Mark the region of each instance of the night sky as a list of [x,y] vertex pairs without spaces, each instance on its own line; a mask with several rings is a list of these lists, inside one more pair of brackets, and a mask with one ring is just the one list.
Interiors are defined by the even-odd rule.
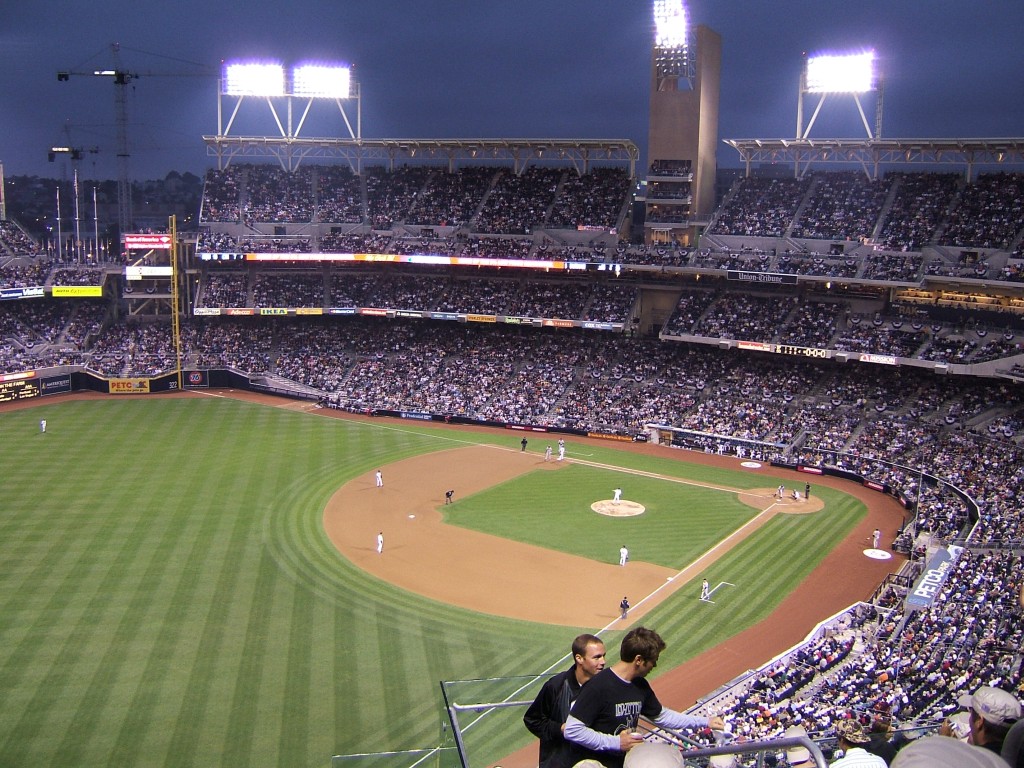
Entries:
[[[82,75],[58,83],[57,70],[88,71],[115,67],[110,43],[120,43],[120,69],[138,75],[128,88],[131,173],[134,179],[158,178],[173,170],[201,173],[212,164],[200,137],[217,131],[217,76],[221,60],[256,56],[292,63],[312,58],[353,63],[362,89],[363,138],[624,138],[636,141],[645,157],[652,29],[651,3],[644,0],[469,2],[462,0],[353,0],[229,3],[217,0],[163,2],[112,0],[14,3],[4,2],[0,35],[0,159],[7,174],[60,175],[61,162],[47,163],[47,151],[53,144],[92,149],[81,165],[85,178],[116,177],[115,87],[110,79]],[[1024,136],[1024,2],[1020,0],[861,0],[855,3],[833,1],[695,0],[688,5],[694,23],[711,26],[723,36],[720,138],[791,137],[796,133],[797,91],[803,53],[876,49],[884,76],[883,136],[890,138],[979,138]],[[848,99],[828,102],[811,135],[821,137],[865,137],[854,103]],[[301,136],[348,136],[334,103],[317,103]],[[248,101],[232,134],[272,135],[277,131],[266,105]],[[734,151],[721,146],[719,164],[736,164]],[[875,95],[864,98],[872,122]]]

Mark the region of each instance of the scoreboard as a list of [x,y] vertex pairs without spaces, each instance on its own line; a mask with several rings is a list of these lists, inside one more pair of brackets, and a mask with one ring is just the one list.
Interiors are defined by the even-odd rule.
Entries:
[[33,398],[40,396],[40,386],[38,379],[10,378],[6,378],[0,375],[0,403]]

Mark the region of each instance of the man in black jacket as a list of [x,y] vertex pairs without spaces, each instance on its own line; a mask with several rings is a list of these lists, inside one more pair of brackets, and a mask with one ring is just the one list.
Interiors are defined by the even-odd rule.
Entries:
[[601,639],[591,634],[580,634],[572,643],[573,666],[549,679],[542,687],[537,697],[525,713],[524,722],[529,731],[540,739],[539,768],[548,768],[565,745],[563,732],[570,708],[584,684],[605,667],[605,646]]

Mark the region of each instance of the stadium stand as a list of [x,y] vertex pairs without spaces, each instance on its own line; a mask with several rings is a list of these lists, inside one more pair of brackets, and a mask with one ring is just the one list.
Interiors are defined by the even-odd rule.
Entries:
[[[705,241],[695,246],[632,243],[618,237],[633,183],[622,171],[598,168],[583,176],[563,168],[437,167],[370,168],[359,176],[346,167],[310,166],[290,173],[270,166],[241,165],[207,173],[191,276],[196,287],[191,315],[182,320],[183,355],[188,368],[273,377],[327,406],[363,413],[409,412],[490,424],[518,424],[647,440],[661,427],[676,447],[852,473],[894,495],[907,509],[906,520],[884,532],[886,544],[909,555],[908,565],[871,598],[824,622],[801,644],[698,703],[694,711],[725,712],[743,739],[777,738],[796,723],[826,743],[837,722],[854,718],[867,727],[883,709],[899,731],[933,728],[956,708],[957,695],[987,684],[1021,691],[1024,631],[1019,595],[1024,577],[1024,395],[1022,389],[1024,174],[983,174],[971,183],[951,174],[891,173],[875,182],[853,173],[815,173],[800,179],[745,178],[733,185],[714,214]],[[176,357],[169,319],[125,317],[120,266],[61,265],[13,223],[0,226],[0,289],[103,285],[105,299],[61,299],[44,294],[0,303],[0,366],[6,372],[74,365],[109,377],[150,377],[175,369]],[[410,255],[573,262],[578,271],[328,260],[274,264],[257,260],[200,258],[245,253]],[[909,606],[907,594],[932,557],[950,552],[951,572],[928,606]],[[792,281],[729,281],[729,271]],[[665,166],[657,175],[685,180],[690,168]],[[288,316],[259,316],[260,309],[287,310]]]

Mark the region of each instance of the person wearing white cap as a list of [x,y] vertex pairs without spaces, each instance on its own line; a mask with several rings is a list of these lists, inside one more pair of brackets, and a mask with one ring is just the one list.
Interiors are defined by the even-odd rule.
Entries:
[[[787,747],[785,751],[786,760],[789,766],[802,768],[805,766],[811,766],[815,765],[810,752],[806,747],[800,746]],[[799,738],[808,736],[806,729],[802,726],[798,725],[793,725],[786,729],[784,733],[784,738]]]
[[[625,754],[624,768],[684,768],[685,762],[680,749],[672,744],[665,742],[643,742]],[[604,768],[599,761],[581,761],[584,762],[595,762],[594,768]],[[578,762],[574,768],[580,765]]]
[[891,764],[890,768],[1007,768],[1007,763],[998,755],[986,749],[971,745],[957,739],[934,735],[918,739],[900,750]]
[[1011,693],[992,686],[981,686],[972,694],[965,694],[958,698],[958,704],[968,710],[972,744],[988,749],[999,754],[1011,726],[1021,717],[1022,711],[1021,704]]
[[709,768],[738,768],[739,764],[737,755],[733,754],[722,754],[718,755],[714,755],[709,758]]

